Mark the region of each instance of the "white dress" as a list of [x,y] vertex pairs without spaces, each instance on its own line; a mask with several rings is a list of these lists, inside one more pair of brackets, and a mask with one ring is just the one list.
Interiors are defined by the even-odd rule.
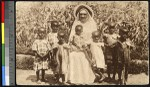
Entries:
[[104,55],[102,50],[102,46],[104,46],[104,43],[98,42],[99,43],[92,42],[90,46],[90,49],[92,54],[92,58],[95,59],[96,64],[97,68],[105,68],[105,62]]
[[[68,80],[70,80],[71,83],[88,84],[90,84],[94,82],[95,78],[95,76],[93,72],[90,64],[87,58],[87,57],[84,52],[79,50],[80,51],[73,50],[75,51],[70,52],[69,59],[69,67]],[[93,11],[89,6],[85,5],[84,5],[92,14],[91,16],[89,12],[88,11],[89,19],[84,23],[82,23],[79,19],[79,11],[78,13],[77,10],[79,7],[77,6],[74,11],[74,14],[75,20],[72,26],[71,32],[69,38],[69,40],[70,42],[73,36],[74,34],[75,36],[75,27],[78,25],[82,25],[83,27],[83,31],[84,35],[83,33],[84,40],[86,44],[90,43],[92,40],[91,35],[92,37],[92,32],[97,30],[97,25],[93,18],[94,14],[93,15]],[[83,5],[78,5],[81,6]],[[77,11],[77,15],[76,14]]]
[[57,45],[58,42],[57,33],[50,33],[47,35],[47,39],[49,43],[52,47],[52,49],[57,47],[58,43]]
[[54,71],[60,74],[64,74],[65,76],[65,81],[67,81],[66,76],[67,78],[66,74],[67,76],[68,68],[68,64],[69,50],[69,46],[66,44],[62,44],[64,45],[58,45],[58,50],[56,55],[56,59],[58,63],[58,66],[56,67],[56,71]]
[[[86,57],[84,52],[74,47],[73,46],[73,50],[74,51],[70,52],[69,59],[69,68],[68,79],[71,83],[80,84],[89,84],[93,83],[95,79],[95,75],[92,70],[91,66],[88,60],[87,61],[87,57]],[[82,43],[83,39],[79,40],[81,39],[79,37],[75,37],[75,41],[76,39],[78,43]]]

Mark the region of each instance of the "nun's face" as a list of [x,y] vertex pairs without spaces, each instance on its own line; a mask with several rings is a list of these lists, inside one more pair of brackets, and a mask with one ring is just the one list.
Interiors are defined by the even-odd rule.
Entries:
[[84,9],[85,10],[80,10],[79,15],[79,20],[83,23],[84,23],[88,20],[89,16],[86,10]]

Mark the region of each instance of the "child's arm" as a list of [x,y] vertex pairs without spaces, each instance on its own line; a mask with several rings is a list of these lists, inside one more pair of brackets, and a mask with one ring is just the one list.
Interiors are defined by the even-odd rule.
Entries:
[[35,51],[33,51],[35,57],[36,55],[37,57],[37,52]]
[[66,49],[70,49],[70,46],[67,44],[65,44],[64,47]]
[[37,51],[32,51],[34,52],[34,56],[41,57],[43,57],[39,55]]
[[81,47],[77,42],[76,40],[75,42],[75,37],[73,35],[72,45],[76,46],[79,50]]
[[43,57],[44,58],[46,58],[50,52],[49,50]]
[[104,31],[109,27],[107,26],[102,30],[102,34],[106,34]]
[[105,48],[106,47],[102,46],[102,51],[105,52]]
[[[104,53],[105,49],[104,43],[101,43],[97,46],[101,48]],[[107,45],[107,44],[106,43],[106,45]]]
[[44,59],[46,57],[51,53],[52,49],[52,48],[48,41],[47,40],[47,44],[46,45],[48,49],[47,52],[43,57]]
[[38,40],[36,40],[33,42],[32,49],[32,50],[34,54],[34,56],[38,56],[37,50],[37,46]]

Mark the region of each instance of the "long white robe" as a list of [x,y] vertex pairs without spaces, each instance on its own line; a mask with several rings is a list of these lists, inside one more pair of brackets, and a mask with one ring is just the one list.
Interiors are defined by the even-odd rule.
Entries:
[[[94,82],[95,78],[95,76],[93,72],[90,64],[85,55],[83,51],[72,51],[71,53],[70,51],[69,62],[69,66],[68,79],[71,83],[84,84],[89,84]],[[85,42],[86,43],[90,43],[92,40],[91,35],[92,37],[92,32],[97,30],[97,26],[95,22],[91,16],[88,21],[87,19],[87,22],[83,23],[81,23],[76,17],[76,19],[73,24],[69,40],[72,40],[73,35],[75,35],[75,27],[78,25],[82,25],[83,27],[83,34],[85,35],[83,35]]]
[[101,42],[98,43],[92,42],[90,46],[90,49],[92,54],[92,58],[95,59],[96,65],[98,68],[105,68],[105,63],[104,54],[102,50],[102,47],[100,46],[104,46],[104,43],[99,43]]

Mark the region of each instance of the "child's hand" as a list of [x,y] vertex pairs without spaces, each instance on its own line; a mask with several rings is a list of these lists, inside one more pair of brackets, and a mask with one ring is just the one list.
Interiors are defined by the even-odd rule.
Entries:
[[107,69],[107,65],[106,66],[105,64],[104,69]]
[[96,60],[92,59],[92,63],[96,65]]
[[76,45],[77,49],[80,49],[81,51],[81,47],[77,46]]
[[86,46],[84,45],[82,45],[82,48],[86,48]]
[[104,45],[106,46],[110,46],[109,45],[105,43]]
[[99,45],[97,46],[101,48],[103,46]]
[[96,64],[94,62],[93,65],[92,63],[93,67],[96,67]]
[[66,49],[70,49],[70,46],[68,45],[64,45],[65,50]]
[[84,49],[88,49],[87,45],[82,45],[83,50]]

